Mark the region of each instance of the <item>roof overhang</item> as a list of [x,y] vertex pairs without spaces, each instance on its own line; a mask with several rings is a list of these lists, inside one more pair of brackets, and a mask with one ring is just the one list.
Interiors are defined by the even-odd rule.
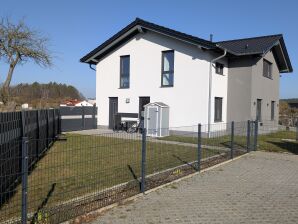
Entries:
[[293,70],[285,44],[283,38],[281,37],[279,41],[276,44],[276,45],[272,47],[272,51],[278,66],[280,73],[288,73],[293,72]]
[[124,28],[102,44],[80,59],[80,61],[85,63],[92,64],[97,64],[101,58],[102,58],[110,52],[114,50],[118,47],[132,38],[136,35],[140,33],[144,33],[148,31],[154,32],[172,38],[197,46],[199,48],[208,50],[209,49],[216,49],[215,45],[211,42],[189,35],[170,29],[154,24],[145,21],[137,18],[136,20]]
[[[117,33],[93,50],[80,59],[80,62],[91,64],[96,64],[103,58],[108,54],[116,49],[140,33],[153,32],[193,45],[201,49],[208,50],[212,50],[216,52],[227,51],[227,57],[253,56],[262,57],[270,51],[272,51],[278,66],[280,73],[285,73],[292,72],[293,70],[286,47],[283,38],[282,34],[259,37],[225,41],[215,43],[190,35],[158,25],[137,18],[137,19],[125,27]],[[255,39],[259,40],[263,38],[273,38],[269,45],[267,45],[263,48],[257,48],[252,51],[237,51],[237,47],[236,49],[223,43],[232,42],[237,42],[250,39]]]
[[285,44],[282,36],[281,35],[280,39],[275,42],[267,49],[261,52],[257,52],[239,53],[235,52],[230,49],[227,49],[220,45],[221,44],[216,44],[217,47],[223,50],[227,50],[229,56],[235,57],[248,56],[258,56],[263,57],[270,51],[272,51],[278,67],[280,73],[288,73],[293,72],[293,70]]

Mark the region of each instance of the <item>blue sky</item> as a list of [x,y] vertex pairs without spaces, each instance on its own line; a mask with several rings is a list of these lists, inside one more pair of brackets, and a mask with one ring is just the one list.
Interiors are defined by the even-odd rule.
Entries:
[[[103,1],[87,0],[81,1],[53,0],[49,1],[33,0],[20,1],[10,0],[1,2],[0,16],[7,16],[16,21],[24,17],[29,26],[46,34],[51,40],[49,48],[55,56],[54,65],[51,69],[44,69],[30,63],[17,67],[15,71],[12,83],[27,82],[31,83],[35,81],[44,83],[54,81],[74,85],[87,97],[95,97],[95,72],[89,69],[88,65],[79,62],[80,58],[132,21],[137,17],[203,38],[208,39],[210,33],[214,34],[214,41],[282,33],[284,37],[294,70],[292,74],[283,74],[281,80],[281,98],[289,98],[298,97],[298,78],[297,74],[298,62],[298,49],[297,45],[298,35],[297,25],[298,21],[298,1],[251,0],[247,1],[235,0],[216,1],[168,0],[160,1],[156,0],[144,1],[140,0],[136,1],[131,0],[113,1],[115,0]],[[0,61],[0,82],[3,82],[6,74],[6,68],[4,63]]]

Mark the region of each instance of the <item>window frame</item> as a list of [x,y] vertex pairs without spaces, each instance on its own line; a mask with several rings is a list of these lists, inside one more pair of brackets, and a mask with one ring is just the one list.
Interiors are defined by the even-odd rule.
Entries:
[[[263,59],[263,75],[264,77],[269,79],[273,79],[272,70],[272,63],[266,59]],[[268,74],[266,74],[264,70],[265,70],[265,62],[268,66]]]
[[[224,75],[224,64],[217,62],[215,64],[215,73],[220,75]],[[217,68],[218,69],[219,67],[220,71],[218,72]]]
[[[220,122],[224,121],[223,120],[222,117],[223,119],[223,97],[214,97],[214,121],[215,123]],[[220,115],[218,119],[217,115],[217,106],[218,106],[217,102],[219,102],[216,100],[220,100],[221,104],[220,105]]]
[[[161,87],[173,87],[174,85],[174,72],[175,68],[174,70],[175,64],[175,55],[174,50],[164,50],[166,51],[162,51],[161,60]],[[164,55],[167,53],[173,53],[173,69],[168,71],[164,71]],[[172,77],[173,83],[170,85],[164,85],[163,80],[164,75],[166,74],[170,74],[172,73],[173,75],[173,79]]]
[[276,102],[275,101],[271,101],[271,121],[274,121],[275,119],[275,104]]
[[[120,58],[120,72],[119,87],[121,89],[129,89],[130,87],[130,55],[121,55]],[[122,63],[123,65],[122,60],[125,58],[129,58],[129,65],[128,72],[129,70],[128,74],[122,73],[123,69],[122,68]],[[128,86],[121,86],[121,81],[124,76],[125,78],[127,74],[128,76]]]

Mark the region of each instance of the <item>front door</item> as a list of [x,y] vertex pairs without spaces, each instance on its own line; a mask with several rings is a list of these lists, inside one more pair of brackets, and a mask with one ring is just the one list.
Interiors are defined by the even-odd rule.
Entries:
[[140,120],[144,120],[144,117],[140,115],[143,113],[141,112],[144,111],[144,106],[148,104],[149,102],[150,104],[150,97],[139,97],[139,118]]
[[113,129],[115,125],[114,122],[115,114],[118,113],[118,97],[110,97],[109,100],[109,129]]

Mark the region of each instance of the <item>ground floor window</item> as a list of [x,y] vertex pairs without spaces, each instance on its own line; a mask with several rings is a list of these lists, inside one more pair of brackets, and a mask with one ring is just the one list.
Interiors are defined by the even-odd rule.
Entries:
[[256,119],[259,121],[263,120],[262,119],[262,99],[257,99],[257,103],[256,114]]
[[274,120],[275,118],[275,101],[271,101],[271,120]]
[[217,122],[221,122],[222,120],[222,104],[223,98],[221,97],[215,97],[215,110],[214,114],[215,112],[214,121]]

